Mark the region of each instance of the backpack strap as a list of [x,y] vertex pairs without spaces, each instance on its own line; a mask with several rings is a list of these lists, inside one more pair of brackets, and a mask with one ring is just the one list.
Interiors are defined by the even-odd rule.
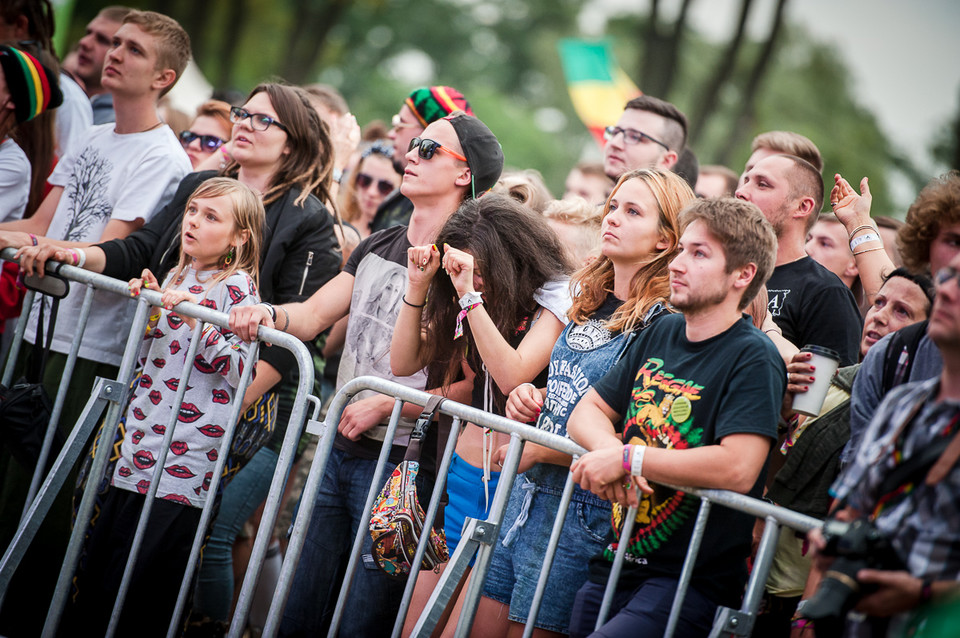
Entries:
[[882,380],[882,394],[886,394],[891,389],[904,383],[908,380],[919,344],[927,330],[928,320],[908,326],[894,333],[887,347],[884,357]]
[[409,440],[404,458],[404,461],[419,461],[421,453],[421,444],[437,411],[446,397],[438,395],[432,395],[430,399],[428,400],[416,422]]

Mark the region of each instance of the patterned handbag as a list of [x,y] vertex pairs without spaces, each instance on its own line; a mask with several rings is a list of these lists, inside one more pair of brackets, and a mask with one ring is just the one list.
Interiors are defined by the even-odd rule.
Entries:
[[[395,468],[375,502],[370,523],[370,531],[373,542],[372,553],[380,568],[390,576],[403,577],[409,574],[417,548],[423,533],[425,515],[417,496],[416,479],[420,466],[420,446],[428,428],[443,398],[436,396],[429,401],[418,419],[411,436],[403,462]],[[443,527],[429,530],[429,541],[423,556],[421,568],[432,570],[449,558]]]

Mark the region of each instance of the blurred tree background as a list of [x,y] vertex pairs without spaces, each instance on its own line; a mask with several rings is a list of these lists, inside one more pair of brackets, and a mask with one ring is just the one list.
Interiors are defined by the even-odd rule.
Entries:
[[[388,121],[413,87],[437,82],[454,86],[466,93],[475,111],[500,138],[509,167],[540,169],[554,193],[560,195],[567,171],[582,157],[599,158],[600,152],[576,116],[567,93],[557,50],[559,38],[582,36],[581,25],[591,19],[582,2],[571,0],[131,0],[131,6],[159,11],[178,19],[191,35],[196,62],[215,88],[247,91],[264,78],[281,78],[293,83],[326,82],[341,90],[361,125],[374,119]],[[762,0],[777,3],[764,37],[753,40],[743,27],[761,0],[740,0],[738,22],[725,43],[708,41],[687,24],[690,7],[699,0],[648,0],[629,12],[613,16],[605,26],[621,66],[644,92],[672,101],[691,118],[691,146],[702,164],[722,163],[740,172],[755,133],[780,128],[800,132],[816,142],[824,155],[827,189],[838,171],[853,182],[870,175],[876,213],[904,216],[906,202],[893,202],[885,177],[897,172],[918,188],[928,179],[883,134],[874,115],[851,92],[850,74],[836,51],[785,19],[788,0]],[[944,165],[958,167],[960,120],[944,124],[944,133],[931,152]],[[109,1],[95,0],[76,4],[67,42],[76,42],[90,18]]]

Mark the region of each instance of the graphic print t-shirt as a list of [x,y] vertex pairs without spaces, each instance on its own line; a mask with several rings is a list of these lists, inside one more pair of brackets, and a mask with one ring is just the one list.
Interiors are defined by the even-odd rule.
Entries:
[[[117,134],[112,123],[90,128],[85,138],[62,158],[48,180],[53,185],[64,188],[46,235],[52,239],[80,242],[98,242],[110,220],[134,221],[138,219],[149,220],[156,210],[171,199],[180,181],[191,169],[190,162],[171,129],[166,125],[141,133]],[[130,300],[104,291],[94,293],[92,311],[81,341],[79,357],[119,366],[135,306]],[[60,303],[59,316],[52,344],[53,351],[68,353],[74,339],[86,287],[73,284],[69,295]],[[36,334],[34,321],[27,328],[27,340],[32,343]],[[41,297],[37,296],[33,313],[37,311]]]
[[[400,383],[409,387],[422,390],[426,383],[426,374],[422,371],[410,376],[397,377],[392,374],[390,363],[390,346],[406,285],[407,249],[411,247],[406,235],[406,226],[398,226],[373,234],[359,244],[343,269],[355,277],[350,308],[350,316],[338,373],[337,386],[338,391],[349,381],[362,375],[371,375]],[[338,437],[338,447],[365,458],[362,448],[375,457],[386,432],[386,425],[380,425],[365,432],[358,447],[343,437]],[[406,446],[414,420],[401,418],[395,439],[396,444]],[[377,395],[369,390],[357,394],[353,401]]]
[[[601,398],[624,419],[618,427],[624,442],[679,450],[719,443],[727,434],[748,433],[775,439],[780,405],[787,380],[784,365],[772,343],[744,317],[725,332],[700,342],[690,342],[685,336],[685,320],[681,314],[661,318],[638,337],[615,367],[594,386]],[[699,498],[654,484],[655,493],[642,496],[621,579],[621,587],[635,586],[647,578],[660,575],[679,576],[699,505]],[[719,604],[730,604],[740,597],[745,579],[745,559],[749,552],[753,519],[720,506],[712,509],[694,573],[693,585]],[[591,580],[604,584],[618,544],[624,509],[614,504],[612,519],[614,540],[603,554],[591,561]],[[760,496],[763,480],[762,472],[750,494]]]

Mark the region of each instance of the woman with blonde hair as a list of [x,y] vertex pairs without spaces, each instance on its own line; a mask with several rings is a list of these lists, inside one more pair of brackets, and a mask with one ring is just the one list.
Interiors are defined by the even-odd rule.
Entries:
[[[646,169],[623,174],[606,202],[603,213],[600,256],[575,274],[571,283],[576,296],[568,314],[570,322],[559,337],[551,355],[547,388],[542,390],[525,383],[511,392],[506,405],[506,416],[566,437],[566,419],[588,388],[618,360],[634,336],[668,311],[669,289],[668,264],[676,254],[679,237],[679,212],[696,197],[683,179],[673,173]],[[523,631],[572,458],[550,449],[528,443],[524,448],[519,470],[523,472],[514,484],[476,618],[473,635],[519,636]],[[537,636],[566,635],[575,593],[587,577],[589,558],[603,549],[611,504],[576,486],[533,633]],[[502,463],[507,449],[499,449],[497,460]]]

